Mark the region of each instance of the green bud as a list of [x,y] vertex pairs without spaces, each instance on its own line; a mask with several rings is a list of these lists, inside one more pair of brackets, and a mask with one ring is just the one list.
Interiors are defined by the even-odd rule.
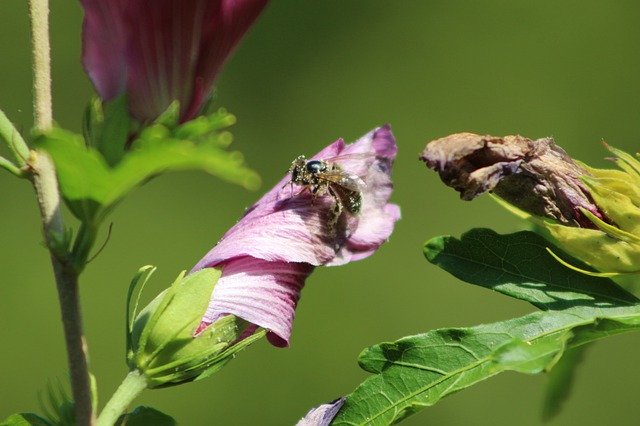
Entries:
[[588,229],[563,226],[548,220],[536,220],[554,241],[570,254],[601,272],[595,273],[574,268],[591,275],[606,276],[640,272],[640,163],[633,156],[611,147],[607,147],[615,156],[615,161],[621,170],[597,169],[583,165],[587,173],[580,178],[587,188],[594,203],[603,214],[604,220],[584,210],[584,214],[596,228]]
[[196,336],[193,335],[199,325],[207,307],[215,284],[220,276],[220,271],[212,268],[206,268],[190,275],[180,274],[170,288],[162,292],[137,315],[130,309],[133,292],[138,283],[144,284],[156,269],[152,267],[143,267],[133,281],[129,292],[127,312],[128,316],[127,362],[131,370],[137,370],[146,377],[148,388],[166,387],[207,377],[220,369],[233,358],[234,354],[264,335],[264,330],[241,340],[249,323],[232,315],[225,316],[209,326]]

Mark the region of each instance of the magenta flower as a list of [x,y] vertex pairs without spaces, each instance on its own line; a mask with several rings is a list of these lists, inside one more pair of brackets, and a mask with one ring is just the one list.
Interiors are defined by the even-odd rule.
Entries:
[[141,121],[153,120],[165,111],[175,99],[180,102],[180,117],[183,122],[196,116],[209,93],[223,64],[236,45],[266,5],[269,0],[155,0],[151,2],[139,0],[81,0],[85,13],[83,27],[83,65],[102,99],[107,101],[123,93],[127,93],[131,115]]
[[384,126],[372,131],[354,143],[346,145],[341,138],[311,158],[325,160],[329,163],[337,164],[344,172],[362,179],[362,206],[359,213],[352,214],[343,209],[336,224],[330,225],[335,205],[333,197],[327,194],[314,197],[305,187],[288,185],[291,178],[288,174],[244,214],[241,220],[227,232],[219,243],[193,268],[192,272],[209,267],[222,268],[222,274],[214,289],[210,303],[199,331],[226,314],[233,314],[270,331],[267,338],[276,346],[288,346],[296,304],[305,280],[317,265],[334,266],[365,258],[372,254],[387,240],[400,216],[399,206],[389,203],[392,187],[390,172],[398,148],[389,126]]

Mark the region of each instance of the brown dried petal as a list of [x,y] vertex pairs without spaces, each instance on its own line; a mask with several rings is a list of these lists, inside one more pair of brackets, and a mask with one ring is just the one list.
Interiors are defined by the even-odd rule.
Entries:
[[586,170],[571,159],[563,149],[556,145],[552,138],[532,140],[519,135],[500,137],[467,133],[459,133],[435,140],[427,144],[420,158],[432,169],[438,172],[444,183],[460,192],[462,200],[470,200],[487,191],[491,191],[513,205],[533,215],[547,217],[566,225],[595,228],[591,221],[580,212],[580,207],[588,210],[603,220],[607,221],[601,211],[594,203],[587,189],[580,180],[580,176],[589,174]]

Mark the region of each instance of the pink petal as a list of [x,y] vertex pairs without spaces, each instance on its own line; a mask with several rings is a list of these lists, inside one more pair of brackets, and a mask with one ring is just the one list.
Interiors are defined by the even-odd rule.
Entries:
[[203,102],[212,89],[213,84],[222,66],[243,36],[251,26],[268,3],[268,0],[222,0],[217,3],[218,11],[211,15],[206,25],[200,45],[200,54],[194,77],[195,89],[190,104],[185,104],[184,119],[186,120],[195,116],[201,107]]
[[338,265],[368,257],[387,240],[400,216],[399,206],[388,203],[392,190],[390,174],[397,148],[389,127],[384,126],[369,133],[355,143],[348,145],[339,139],[312,158],[337,162],[347,173],[359,176],[366,186],[362,188],[363,208],[357,215],[342,213],[335,233],[330,230],[328,224],[335,201],[329,195],[314,197],[297,185],[292,189],[288,174],[244,214],[242,219],[228,231],[219,243],[193,268],[192,272],[207,267],[222,267],[222,275],[215,287],[208,310],[199,330],[226,314],[232,314],[269,330],[269,339],[276,346],[288,346],[296,304],[306,278],[317,265]]
[[312,409],[306,414],[304,418],[300,419],[296,426],[329,426],[335,416],[336,416],[346,400],[347,399],[343,397],[329,403],[321,405]]
[[127,34],[127,29],[123,19],[123,13],[128,0],[80,0],[84,9],[82,59],[85,69],[101,98],[107,101],[124,92],[126,83],[126,65],[125,54]]
[[399,215],[399,207],[387,203],[392,190],[390,172],[392,163],[396,153],[395,141],[388,126],[384,126],[369,133],[355,143],[347,145],[341,140],[334,142],[312,158],[319,159],[335,158],[346,172],[359,175],[366,184],[363,194],[363,211],[353,218],[343,213],[345,220],[344,227],[333,237],[329,236],[328,223],[334,202],[330,196],[313,198],[310,193],[297,186],[288,185],[290,177],[286,176],[245,213],[242,219],[227,232],[222,239],[192,270],[215,266],[237,257],[248,256],[270,261],[302,262],[314,265],[337,265],[369,256],[388,238]]
[[155,119],[175,100],[179,101],[182,108],[190,102],[193,86],[193,76],[199,54],[199,44],[208,15],[212,13],[217,2],[202,0],[154,0],[153,5],[139,0],[131,1],[126,17],[129,33],[127,55],[127,84],[131,114],[142,121]]
[[268,339],[274,346],[283,347],[288,346],[296,307],[305,280],[315,267],[301,263],[270,262],[249,257],[241,257],[224,264],[222,271],[222,275],[215,286],[209,306],[203,319],[203,323],[210,324],[222,316],[228,314],[233,314],[259,326],[269,330]]

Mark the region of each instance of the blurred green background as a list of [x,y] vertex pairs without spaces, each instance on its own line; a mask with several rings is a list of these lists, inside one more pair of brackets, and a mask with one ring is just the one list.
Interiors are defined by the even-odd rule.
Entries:
[[[626,150],[635,150],[640,140],[640,3],[633,1],[406,1],[274,0],[227,66],[219,82],[219,103],[237,115],[235,147],[263,177],[264,187],[254,194],[197,172],[162,176],[132,194],[113,215],[113,234],[107,246],[82,277],[82,298],[92,369],[98,379],[101,405],[105,403],[126,373],[124,358],[124,301],[129,280],[140,265],[153,264],[160,268],[147,292],[149,297],[170,283],[180,270],[190,268],[261,194],[278,180],[296,155],[314,153],[339,136],[351,141],[385,121],[392,124],[400,149],[394,172],[394,201],[401,205],[403,216],[389,242],[372,258],[338,268],[319,268],[309,279],[297,312],[291,349],[276,349],[261,341],[212,378],[184,386],[147,392],[137,401],[167,412],[186,425],[291,425],[310,408],[352,391],[367,375],[357,367],[357,354],[367,345],[445,326],[466,326],[506,319],[533,311],[530,305],[460,282],[425,261],[421,249],[425,239],[442,234],[458,235],[469,228],[485,226],[509,233],[525,226],[486,198],[465,204],[416,159],[426,141],[462,130],[499,135],[518,133],[534,138],[552,136],[575,157],[597,166],[606,166],[601,139]],[[0,171],[0,419],[16,411],[38,411],[38,393],[51,380],[66,379],[66,365],[56,296],[47,254],[42,245],[36,202],[29,184]],[[637,424],[637,399],[640,389],[636,350],[640,336],[629,334],[596,343],[581,366],[573,393],[553,425]],[[402,423],[409,425],[539,425],[546,378],[506,373],[448,398]],[[83,109],[93,90],[79,65],[81,12],[77,1],[52,0],[53,81],[55,117],[61,125],[79,131]],[[25,0],[0,0],[0,107],[26,132],[32,124],[27,8]]]

